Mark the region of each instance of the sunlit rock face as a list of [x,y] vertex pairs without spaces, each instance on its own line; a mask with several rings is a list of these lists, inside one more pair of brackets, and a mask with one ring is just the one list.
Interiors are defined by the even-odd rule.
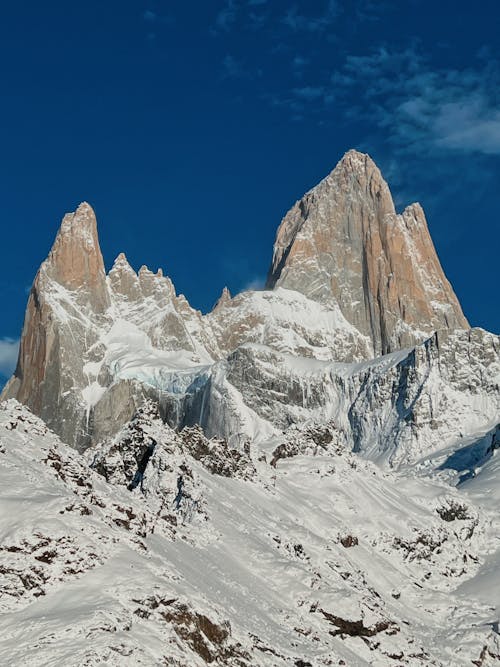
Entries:
[[74,388],[83,389],[87,384],[82,361],[84,354],[98,342],[97,328],[102,321],[110,303],[103,260],[98,241],[95,213],[87,203],[82,203],[75,212],[65,215],[49,255],[40,267],[33,284],[28,301],[21,340],[19,358],[15,373],[2,393],[2,398],[14,397],[27,405],[70,444],[86,443],[88,439],[85,434],[84,411],[79,409],[80,399]]
[[[192,307],[160,269],[155,274],[143,265],[137,273],[121,252],[106,276],[94,211],[86,202],[64,217],[49,255],[39,269],[29,297],[16,372],[3,391],[2,398],[16,398],[36,413],[67,443],[79,449],[113,436],[147,398],[157,402],[162,418],[175,428],[200,424],[209,436],[222,436],[236,446],[277,433],[281,429],[311,418],[341,421],[348,446],[362,448],[374,436],[362,426],[363,416],[354,418],[360,405],[371,414],[392,405],[394,365],[383,362],[383,378],[362,401],[380,367],[363,389],[357,382],[364,372],[358,365],[385,353],[418,345],[435,333],[469,328],[458,302],[440,267],[421,207],[416,203],[397,216],[388,186],[370,157],[350,150],[330,175],[291,209],[279,227],[267,290],[244,292],[233,297],[226,288],[211,312],[204,315]],[[400,446],[404,426],[390,431],[388,450]],[[386,438],[387,430],[381,423],[375,439]],[[419,389],[410,376],[410,393]],[[348,364],[345,370],[327,364]]]
[[283,220],[278,230],[267,284],[269,288],[279,286],[298,291],[313,299],[326,304],[337,303],[346,319],[372,340],[375,353],[380,354],[415,344],[437,329],[468,328],[468,324],[451,286],[443,272],[430,237],[424,213],[419,203],[411,205],[400,215],[396,214],[390,191],[379,170],[369,156],[350,150],[327,177],[292,207]]

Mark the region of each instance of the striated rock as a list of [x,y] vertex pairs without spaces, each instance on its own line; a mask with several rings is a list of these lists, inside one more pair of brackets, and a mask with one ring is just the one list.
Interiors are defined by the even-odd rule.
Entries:
[[420,342],[434,331],[440,329],[469,328],[455,295],[443,272],[430,237],[424,213],[419,204],[410,205],[400,216],[396,214],[390,191],[379,170],[369,156],[350,150],[328,177],[296,203],[284,218],[278,230],[267,285],[268,289],[279,286],[298,291],[327,305],[338,303],[343,314],[361,333],[370,337],[376,354],[382,354]]

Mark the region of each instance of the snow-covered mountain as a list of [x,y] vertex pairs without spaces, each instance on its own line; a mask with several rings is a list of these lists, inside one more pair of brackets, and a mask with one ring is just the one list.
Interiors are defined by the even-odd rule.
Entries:
[[142,267],[136,274],[122,252],[106,275],[93,209],[85,203],[64,217],[52,249],[38,271],[28,301],[17,369],[1,395],[0,454],[3,504],[0,553],[3,654],[5,664],[286,665],[487,665],[499,662],[499,536],[496,515],[498,476],[495,454],[500,445],[500,337],[482,330],[470,328],[436,255],[421,206],[416,203],[397,215],[388,187],[370,157],[350,150],[329,176],[294,205],[279,227],[266,290],[230,295],[226,288],[210,313],[197,312],[162,273]]
[[489,501],[484,484],[458,492],[443,481],[424,480],[407,473],[386,472],[344,448],[332,424],[293,426],[279,439],[238,451],[217,439],[208,440],[196,426],[177,433],[162,422],[153,403],[146,403],[133,420],[112,438],[87,450],[85,457],[65,445],[25,408],[11,399],[0,407],[0,432],[2,473],[0,527],[1,664],[12,665],[173,665],[191,667],[209,664],[242,666],[399,665],[495,665],[500,659],[498,624],[499,519],[496,504]]
[[[233,442],[274,434],[285,425],[308,418],[309,411],[341,421],[351,446],[362,451],[372,446],[353,419],[362,397],[357,395],[366,374],[373,382],[383,368],[393,378],[413,362],[375,361],[374,368],[338,365],[370,360],[382,352],[407,348],[406,359],[414,357],[422,371],[411,376],[407,393],[416,397],[410,412],[429,415],[426,423],[451,422],[451,417],[433,419],[433,404],[452,398],[449,392],[430,399],[431,385],[454,384],[452,376],[478,375],[477,363],[487,363],[489,371],[465,391],[474,404],[471,428],[487,428],[498,412],[498,392],[490,392],[498,363],[498,342],[480,331],[460,337],[460,358],[448,352],[449,362],[443,370],[439,345],[431,378],[424,379],[425,363],[419,360],[436,345],[417,346],[434,335],[469,328],[457,300],[439,264],[421,208],[416,204],[397,216],[388,187],[370,157],[349,150],[331,174],[291,209],[278,230],[267,291],[231,295],[225,289],[212,312],[204,315],[190,307],[185,297],[177,294],[171,280],[142,266],[137,275],[121,253],[106,276],[93,210],[87,203],[65,216],[49,256],[39,269],[29,298],[17,369],[2,395],[18,399],[46,421],[64,441],[82,450],[114,432],[132,416],[146,395],[160,403],[163,417],[175,428],[200,422],[209,435],[220,435]],[[386,439],[389,421],[393,438],[385,450],[399,447],[399,430],[401,401],[394,403],[390,387],[383,406],[379,394],[372,409],[384,415],[376,433]],[[430,451],[448,434],[433,428],[432,438],[418,447]],[[470,429],[464,414],[449,437]],[[424,380],[429,391],[419,392],[420,380]],[[265,406],[258,405],[269,390]]]

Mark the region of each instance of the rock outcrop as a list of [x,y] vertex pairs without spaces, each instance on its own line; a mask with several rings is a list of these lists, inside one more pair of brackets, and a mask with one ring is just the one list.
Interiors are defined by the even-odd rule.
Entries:
[[418,203],[410,206],[397,216],[390,191],[379,170],[369,156],[350,150],[341,160],[331,174],[292,207],[278,229],[267,287],[279,286],[298,291],[325,304],[337,303],[346,319],[372,340],[375,354],[382,354],[420,342],[434,331],[440,329],[469,328],[450,283],[444,275],[431,239],[423,210]]

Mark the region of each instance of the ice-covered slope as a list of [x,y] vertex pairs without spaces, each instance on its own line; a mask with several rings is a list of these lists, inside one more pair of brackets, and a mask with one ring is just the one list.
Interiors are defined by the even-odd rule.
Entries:
[[[234,443],[268,438],[270,433],[278,434],[292,424],[299,424],[311,419],[322,421],[333,420],[345,446],[379,463],[396,467],[416,462],[445,448],[458,449],[479,432],[488,430],[500,420],[500,338],[478,328],[469,331],[441,332],[414,348],[393,353],[372,361],[351,365],[293,356],[262,345],[243,345],[211,370],[209,381],[198,390],[200,395],[192,413],[210,434],[222,435]],[[203,400],[203,413],[197,408]]]
[[[493,591],[485,602],[480,584],[490,562],[498,556],[498,513],[442,484],[382,471],[343,449],[329,425],[291,429],[280,443],[270,441],[239,454],[220,441],[209,441],[195,428],[177,435],[157,418],[153,404],[148,406],[114,438],[87,452],[86,459],[63,443],[22,406],[10,401],[0,409],[0,602],[2,606],[0,662],[14,666],[151,665],[169,664],[187,667],[209,664],[242,666],[399,665],[495,665],[499,661],[498,610],[492,603]],[[498,570],[489,573],[488,583],[498,592]]]

